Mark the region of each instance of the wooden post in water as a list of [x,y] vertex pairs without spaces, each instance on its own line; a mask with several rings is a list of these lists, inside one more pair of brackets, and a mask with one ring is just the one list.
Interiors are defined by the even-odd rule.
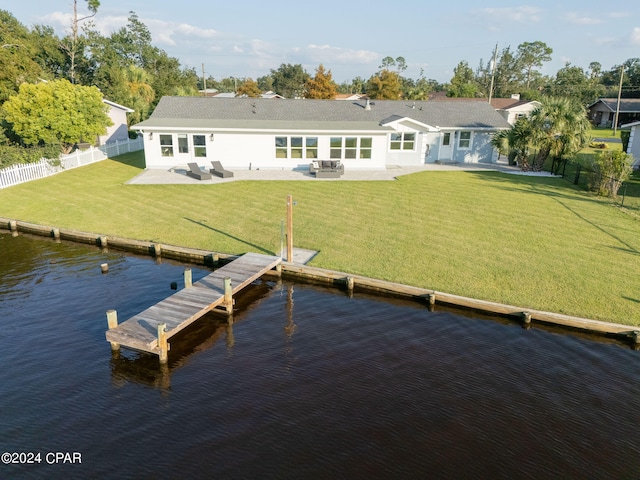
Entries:
[[53,228],[52,231],[52,237],[56,240],[60,240],[60,232],[59,228]]
[[228,314],[232,314],[233,310],[233,303],[232,292],[231,277],[224,277],[224,306]]
[[106,236],[100,236],[99,239],[99,243],[100,247],[105,248],[109,247],[108,246],[108,240]]
[[154,244],[152,247],[153,251],[153,255],[156,257],[161,257],[162,253],[161,245],[159,244]]
[[166,323],[158,323],[157,328],[158,346],[160,350],[159,359],[160,363],[167,363],[168,359],[168,344],[166,334]]
[[287,214],[286,237],[287,259],[288,262],[293,262],[293,200],[292,195],[287,195]]
[[[108,310],[106,313],[108,324],[108,329],[110,330],[115,328],[118,326],[117,311],[115,310]],[[110,342],[111,344],[112,351],[117,351],[120,349],[120,345],[115,342]]]
[[346,279],[346,284],[347,288],[349,291],[353,291],[355,282],[353,277],[349,276]]
[[184,270],[184,280],[185,288],[189,288],[192,287],[192,271],[189,267]]
[[432,294],[428,294],[428,302],[431,307],[432,307],[435,305],[436,301],[436,297],[435,293],[430,293]]
[[10,232],[11,232],[13,237],[19,236],[18,235],[17,226],[17,222],[14,220],[10,220],[9,223]]

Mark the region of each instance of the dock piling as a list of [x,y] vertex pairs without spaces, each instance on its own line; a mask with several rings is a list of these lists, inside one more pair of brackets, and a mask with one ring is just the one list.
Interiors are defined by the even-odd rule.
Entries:
[[[117,310],[108,310],[106,313],[108,325],[109,330],[116,328],[118,325]],[[116,342],[110,342],[112,351],[117,351],[120,349],[120,345]]]
[[349,291],[353,291],[355,282],[353,277],[349,276],[347,277],[346,278],[346,284],[347,288]]
[[224,277],[224,300],[223,304],[226,310],[227,314],[231,314],[233,311],[233,301],[232,292],[231,277]]
[[167,363],[168,359],[168,343],[166,333],[166,323],[159,323],[157,326],[157,333],[159,353],[159,360],[161,364]]
[[192,287],[192,271],[189,267],[184,270],[184,280],[185,288],[189,288]]

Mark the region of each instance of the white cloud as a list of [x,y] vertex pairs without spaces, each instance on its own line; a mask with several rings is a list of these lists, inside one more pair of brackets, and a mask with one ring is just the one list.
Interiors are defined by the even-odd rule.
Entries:
[[640,46],[640,27],[635,27],[632,32],[630,36],[630,43],[634,46]]
[[305,50],[300,52],[308,56],[310,61],[327,64],[338,64],[336,63],[346,64],[350,63],[365,64],[379,60],[381,54],[366,50],[358,50],[346,49],[338,47],[333,47],[329,45],[321,45],[309,44]]
[[579,25],[591,25],[600,24],[604,22],[601,18],[597,18],[580,15],[574,12],[571,12],[567,14],[566,13],[565,18],[568,22]]
[[491,8],[483,8],[481,11],[493,20],[494,23],[516,22],[520,23],[529,22],[540,22],[542,19],[541,15],[542,10],[540,8],[529,6],[521,6],[519,7]]

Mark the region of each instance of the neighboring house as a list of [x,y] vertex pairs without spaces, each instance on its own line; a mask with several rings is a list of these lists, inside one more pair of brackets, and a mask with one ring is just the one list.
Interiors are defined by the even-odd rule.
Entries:
[[505,119],[509,124],[514,125],[519,118],[527,116],[537,107],[540,106],[540,102],[536,101],[507,99],[499,98],[497,99],[492,99],[491,104]]
[[417,165],[436,162],[489,163],[495,162],[498,156],[490,142],[492,133],[511,126],[486,102],[449,102],[370,100],[350,101],[288,99],[274,100],[245,98],[163,97],[150,118],[131,127],[143,134],[147,168],[165,168],[195,162],[202,166],[209,166],[211,161],[218,160],[228,169],[303,169],[314,160],[341,160],[346,169],[381,169],[391,165]]
[[[205,94],[209,97],[224,98],[236,98],[237,94],[234,92],[217,92]],[[261,94],[261,98],[274,99],[272,98],[280,99],[285,98],[277,93],[270,91],[268,91]],[[241,98],[247,98],[247,95],[242,95]]]
[[[492,107],[504,117],[510,125],[514,125],[518,118],[529,115],[540,103],[536,101],[524,100],[520,100],[520,94],[515,94],[508,98],[492,98],[490,103]],[[456,102],[465,101],[488,102],[488,98],[471,98],[447,97],[445,92],[435,92],[429,96],[429,100],[435,102]]]
[[636,122],[625,124],[620,127],[625,129],[630,128],[630,136],[628,145],[626,153],[631,154],[634,158],[633,166],[635,170],[636,169],[640,168],[640,121],[636,121]]
[[127,113],[131,113],[135,111],[131,109],[110,101],[103,99],[103,102],[110,106],[108,114],[114,125],[107,127],[107,131],[105,135],[99,136],[98,145],[102,145],[118,141],[124,141],[128,140],[128,130]]
[[596,126],[605,127],[612,127],[615,120],[616,109],[618,112],[618,125],[625,124],[640,120],[640,99],[625,98],[620,100],[620,105],[618,111],[618,102],[617,98],[602,98],[587,107],[589,120]]
[[335,100],[349,100],[353,101],[367,98],[367,94],[355,93],[337,93],[335,96]]

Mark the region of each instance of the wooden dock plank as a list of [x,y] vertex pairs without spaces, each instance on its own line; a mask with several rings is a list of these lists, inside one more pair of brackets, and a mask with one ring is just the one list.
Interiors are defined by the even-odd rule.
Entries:
[[232,294],[236,294],[282,261],[280,257],[251,253],[247,253],[196,282],[190,287],[179,291],[127,320],[116,327],[106,331],[106,339],[127,348],[144,351],[160,355],[160,350],[157,344],[157,327],[163,322],[166,326],[166,337],[169,338],[185,328],[224,302],[224,283],[226,277],[231,280]]

